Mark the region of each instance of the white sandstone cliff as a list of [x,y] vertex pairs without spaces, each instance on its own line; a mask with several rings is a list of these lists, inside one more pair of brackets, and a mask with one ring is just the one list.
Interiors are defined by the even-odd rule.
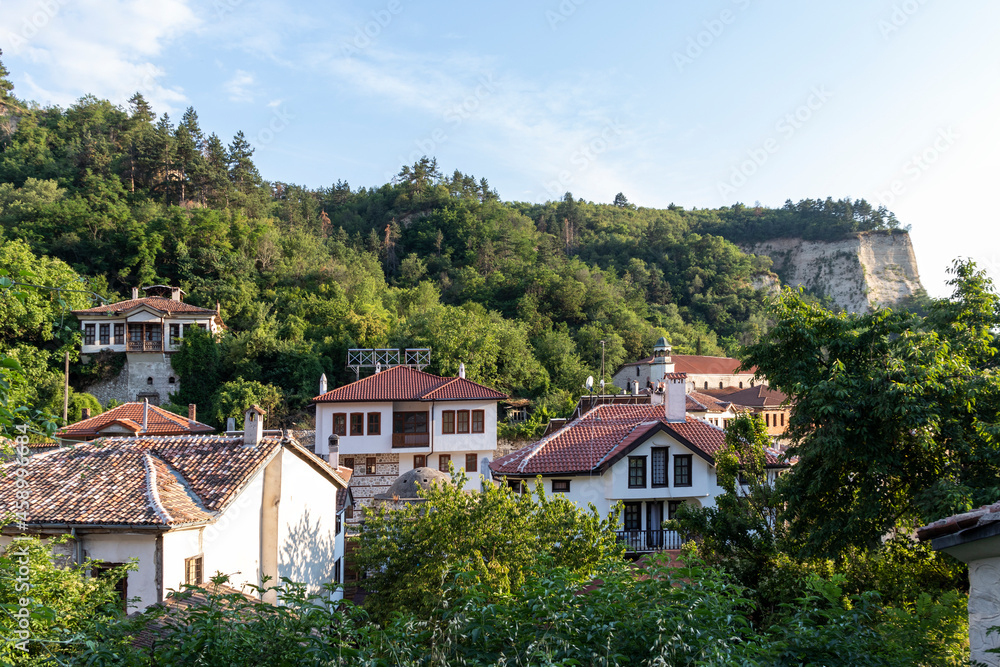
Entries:
[[850,312],[868,312],[874,304],[891,305],[922,290],[916,261],[909,234],[905,232],[864,232],[840,241],[812,241],[790,238],[775,239],[743,246],[746,252],[770,257],[773,262],[773,271],[780,276],[784,284],[804,287],[811,292],[830,296],[834,304]]

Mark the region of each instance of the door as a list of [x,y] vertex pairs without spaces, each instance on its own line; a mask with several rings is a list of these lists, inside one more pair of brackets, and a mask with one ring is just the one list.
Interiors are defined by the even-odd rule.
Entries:
[[663,544],[663,533],[662,524],[664,520],[663,511],[663,501],[656,501],[654,502],[647,502],[647,518],[648,538],[647,542],[651,548],[662,548]]

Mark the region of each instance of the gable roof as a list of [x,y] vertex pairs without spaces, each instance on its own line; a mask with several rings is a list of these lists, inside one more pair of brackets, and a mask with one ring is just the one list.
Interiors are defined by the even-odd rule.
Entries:
[[720,400],[713,396],[695,391],[686,394],[686,411],[697,412],[712,412],[719,413],[726,412],[732,404],[730,401],[726,401]]
[[208,316],[214,316],[218,314],[215,310],[198,307],[184,302],[162,297],[144,297],[137,299],[131,299],[110,304],[101,305],[86,309],[71,311],[76,315],[86,314],[91,315],[123,315],[143,306],[151,308],[158,311],[170,313],[181,313],[200,314]]
[[[231,503],[254,475],[284,447],[304,458],[309,454],[294,441],[280,436],[265,436],[257,445],[247,446],[240,435],[106,438],[31,456],[26,463],[27,474],[32,483],[32,495],[27,524],[98,524],[167,529],[174,526],[211,521]],[[17,489],[11,467],[13,462],[0,466],[0,502],[13,507]],[[332,469],[324,465],[316,469],[340,487],[346,487],[346,482]]]
[[[149,435],[181,435],[210,433],[214,431],[214,427],[198,422],[191,422],[185,417],[180,416],[153,405],[139,402],[129,402],[96,416],[68,425],[56,431],[55,436],[59,438],[84,440],[98,438],[104,429],[116,424],[136,434]],[[148,408],[146,432],[142,432],[143,413]]]
[[[771,388],[765,384],[755,386],[735,391],[729,391],[724,394],[725,400],[740,406],[760,408],[767,407],[779,407],[788,401],[787,394]],[[706,390],[705,394],[716,395],[719,390]]]
[[395,366],[388,369],[325,393],[312,399],[316,403],[334,402],[391,401],[472,400],[501,400],[507,398],[506,394],[463,378],[444,378],[405,366]]
[[[737,372],[741,364],[740,360],[733,358],[698,355],[687,355],[673,354],[669,356],[674,366],[674,371],[678,373],[686,373],[690,375],[728,375],[732,374],[745,375],[753,375],[755,370]],[[637,361],[624,364],[617,370],[616,375],[624,368],[653,364],[654,357],[651,356]]]
[[[601,474],[624,456],[657,433],[664,433],[714,465],[714,456],[725,444],[723,430],[699,419],[687,417],[685,422],[669,422],[665,419],[663,405],[601,405],[542,440],[493,461],[489,466],[494,476],[524,476],[593,473]],[[783,466],[775,452],[767,451],[767,464],[771,467]]]

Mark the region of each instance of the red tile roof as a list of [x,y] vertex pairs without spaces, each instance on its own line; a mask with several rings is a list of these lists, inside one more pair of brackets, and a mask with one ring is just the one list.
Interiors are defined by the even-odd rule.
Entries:
[[[738,359],[721,357],[694,355],[684,355],[674,354],[670,356],[674,366],[674,371],[678,373],[686,373],[690,375],[726,375],[736,373],[741,364]],[[655,357],[648,357],[638,361],[625,364],[615,372],[620,372],[621,368],[645,365],[650,365]],[[753,370],[740,372],[739,375],[753,375]]]
[[[779,407],[789,399],[785,393],[770,388],[764,384],[740,390],[727,392],[724,395],[726,401],[745,407]],[[704,393],[714,395],[722,390],[708,390]]]
[[[242,436],[212,436],[107,438],[35,455],[27,459],[27,474],[32,483],[28,524],[117,524],[167,527],[210,520],[228,504],[256,471],[272,457],[282,445],[281,436],[265,436],[257,446],[245,446]],[[0,504],[13,507],[16,488],[10,462],[0,467]]]
[[101,305],[87,309],[71,311],[75,314],[105,314],[110,313],[116,315],[124,314],[144,305],[163,312],[178,313],[186,313],[210,315],[216,315],[216,311],[199,307],[183,302],[161,297],[145,297],[137,299],[132,299],[114,303]]
[[63,427],[55,433],[56,437],[73,440],[89,440],[99,437],[102,430],[113,424],[117,424],[123,426],[135,434],[150,435],[181,435],[211,433],[216,429],[200,422],[191,422],[185,417],[180,416],[153,405],[148,405],[147,426],[146,431],[142,433],[143,414],[147,404],[131,401],[101,414]]
[[938,520],[928,525],[918,528],[916,532],[919,540],[924,541],[957,534],[972,528],[1000,521],[1000,501],[991,505],[982,506],[970,512],[959,514]]
[[[494,475],[530,476],[596,472],[600,474],[622,457],[657,432],[663,432],[714,464],[714,456],[724,445],[724,432],[719,428],[688,416],[685,422],[667,422],[662,405],[601,405],[542,440],[494,461],[489,465]],[[767,464],[774,466],[783,465],[772,452],[767,452]]]
[[501,400],[508,397],[503,393],[463,378],[445,378],[426,373],[406,366],[396,366],[315,397],[313,401],[317,403],[327,402],[398,401],[462,400]]
[[699,392],[693,391],[686,394],[686,410],[694,412],[724,412],[730,408],[730,401],[723,401],[718,399],[713,396]]

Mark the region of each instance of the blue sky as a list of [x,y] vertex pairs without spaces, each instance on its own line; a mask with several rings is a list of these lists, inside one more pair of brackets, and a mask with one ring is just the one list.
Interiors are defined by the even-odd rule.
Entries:
[[431,0],[380,0],[327,3],[261,0],[1,0],[0,47],[20,97],[65,107],[87,92],[123,104],[136,89],[176,120],[189,104],[197,109],[203,128],[228,140],[241,128],[256,147],[255,158],[264,178],[320,187],[344,179],[354,187],[379,185],[424,153],[437,157],[440,167],[486,177],[505,200],[546,201],[568,191],[589,201],[610,202],[619,190],[639,206],[713,207],[735,203],[780,205],[787,199],[858,196],[888,206],[911,229],[923,282],[933,296],[946,295],[945,269],[954,257],[973,257],[1000,282],[1000,236],[991,196],[997,185],[1000,138],[1000,40],[995,39],[1000,7],[996,0],[845,0],[835,3],[746,0],[648,3],[568,0],[448,3]]

